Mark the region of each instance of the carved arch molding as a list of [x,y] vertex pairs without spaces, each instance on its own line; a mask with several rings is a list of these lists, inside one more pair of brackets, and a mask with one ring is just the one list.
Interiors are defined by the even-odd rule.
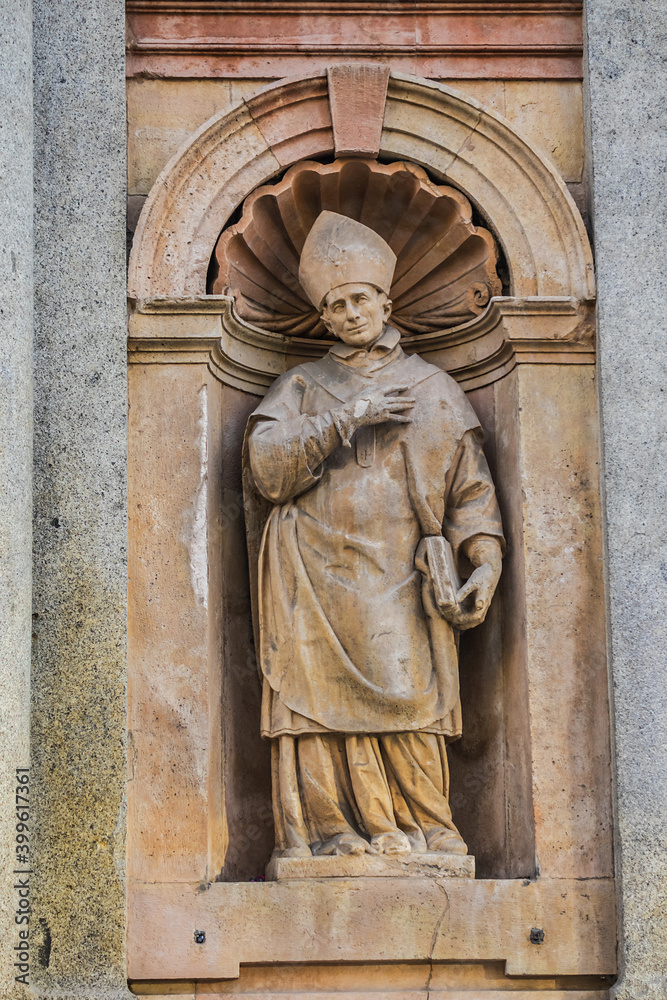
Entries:
[[[371,65],[340,65],[323,72],[271,85],[227,112],[208,120],[166,166],[148,198],[138,226],[130,262],[130,350],[157,361],[166,354],[193,361],[208,353],[210,370],[225,383],[253,394],[262,394],[279,373],[328,349],[307,309],[296,323],[261,322],[262,278],[259,296],[246,294],[258,273],[239,275],[239,247],[263,260],[256,243],[267,237],[251,219],[260,191],[286,190],[294,208],[296,184],[310,178],[311,213],[322,197],[328,179],[341,186],[341,176],[364,166],[374,184],[381,177],[411,173],[422,193],[430,191],[430,213],[449,218],[430,243],[438,263],[432,274],[448,270],[449,305],[423,298],[431,307],[426,318],[404,309],[404,346],[446,369],[468,390],[494,382],[520,363],[591,363],[593,359],[593,265],[587,236],[578,210],[554,167],[497,115],[447,87]],[[496,273],[497,255],[508,269],[504,290]],[[290,298],[288,263],[279,296]],[[298,242],[282,249],[283,265]],[[236,245],[236,271],[227,252]],[[472,224],[471,206],[482,226]]]

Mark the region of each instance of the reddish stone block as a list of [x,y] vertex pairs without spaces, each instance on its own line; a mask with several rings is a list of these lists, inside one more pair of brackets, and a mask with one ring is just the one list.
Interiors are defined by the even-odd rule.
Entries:
[[348,156],[377,157],[379,152],[390,69],[388,65],[374,64],[341,64],[328,68],[329,98],[336,156]]

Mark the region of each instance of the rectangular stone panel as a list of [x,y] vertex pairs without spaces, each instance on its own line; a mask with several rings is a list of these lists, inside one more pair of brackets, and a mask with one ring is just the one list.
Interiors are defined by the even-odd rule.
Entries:
[[[614,890],[612,880],[494,880],[424,878],[315,879],[268,883],[196,885],[132,884],[129,896],[129,975],[131,980],[238,978],[241,963],[339,962],[344,953],[346,962],[433,961],[505,961],[508,976],[609,976],[615,972]],[[530,943],[532,928],[544,930],[543,945]],[[194,928],[206,934],[202,945],[195,941]]]

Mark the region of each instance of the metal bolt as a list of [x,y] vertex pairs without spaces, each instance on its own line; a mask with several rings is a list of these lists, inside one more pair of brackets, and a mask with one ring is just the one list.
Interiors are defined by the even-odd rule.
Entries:
[[204,931],[198,930],[194,930],[194,939],[197,944],[204,944],[206,939],[206,935]]
[[537,945],[541,945],[544,941],[545,937],[544,929],[532,927],[530,933],[530,942]]

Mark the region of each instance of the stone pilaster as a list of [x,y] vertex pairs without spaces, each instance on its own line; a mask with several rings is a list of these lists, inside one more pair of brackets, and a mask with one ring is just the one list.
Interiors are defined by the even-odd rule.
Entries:
[[614,0],[587,0],[587,69],[590,190],[599,293],[599,374],[606,511],[608,612],[616,771],[616,858],[620,903],[622,976],[615,990],[616,1000],[663,1000],[667,992],[667,839],[664,834],[667,811],[667,625],[665,611],[667,604],[667,353],[665,345],[667,221],[665,178],[667,174],[667,10],[662,0],[645,0],[640,4],[619,4]]
[[0,241],[0,757],[3,766],[0,775],[0,925],[0,994],[4,997],[20,996],[26,991],[16,980],[14,945],[20,943],[15,918],[19,893],[14,889],[16,860],[15,768],[29,765],[29,697],[31,622],[31,551],[32,429],[32,242],[33,212],[32,175],[32,65],[30,0],[0,0],[0,78],[2,93],[0,104],[0,213],[2,217],[2,237]]
[[104,997],[125,995],[124,877],[126,685],[126,490],[125,151],[124,4],[118,0],[34,0],[35,256],[34,644],[32,698],[33,793],[39,802],[34,830],[33,936],[32,986],[42,996]]

